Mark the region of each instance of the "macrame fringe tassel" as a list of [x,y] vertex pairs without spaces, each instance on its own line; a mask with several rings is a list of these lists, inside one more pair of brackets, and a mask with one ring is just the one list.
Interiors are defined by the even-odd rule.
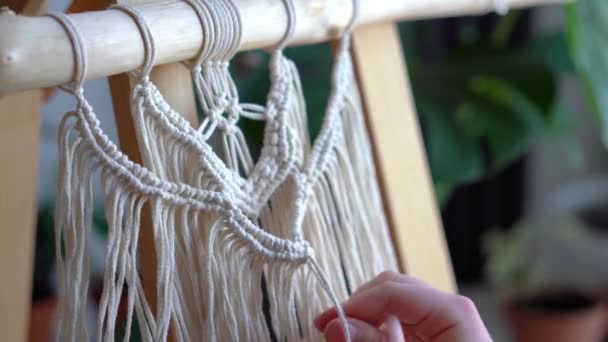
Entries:
[[[60,175],[56,212],[56,240],[59,289],[57,341],[88,341],[86,316],[89,281],[89,245],[92,233],[93,179],[99,175],[105,196],[103,204],[108,225],[104,278],[97,323],[93,335],[97,341],[114,341],[119,330],[124,330],[124,341],[130,341],[136,327],[144,341],[166,341],[170,333],[176,341],[285,341],[318,340],[322,337],[312,325],[313,317],[328,306],[336,306],[344,329],[347,323],[339,304],[350,292],[382,270],[396,269],[363,118],[348,51],[348,36],[339,49],[332,81],[332,95],[319,137],[311,145],[302,90],[296,66],[282,55],[283,41],[271,59],[271,88],[265,106],[239,103],[237,91],[228,71],[228,61],[240,42],[240,32],[229,29],[222,55],[203,50],[193,68],[194,84],[206,116],[199,128],[193,128],[166,103],[148,76],[154,62],[152,36],[134,7],[118,6],[137,20],[147,53],[141,72],[133,74],[137,83],[132,92],[131,111],[144,166],[133,163],[104,135],[81,90],[87,64],[82,42],[69,18],[59,15],[55,16],[66,29],[75,47],[76,80],[73,92],[79,102],[76,112],[66,114],[59,131]],[[146,297],[140,274],[138,247],[143,207],[149,208],[152,224],[150,234],[154,242],[156,271],[155,289],[145,289],[154,296]],[[254,163],[241,130],[235,125],[240,116],[267,121],[260,160]],[[238,15],[232,3],[189,1],[205,25],[221,19],[227,26],[238,22]],[[223,151],[222,158],[213,151],[207,140],[218,131]],[[291,18],[295,17],[292,4],[287,7]],[[126,320],[124,328],[116,325],[122,318]],[[293,32],[293,21],[286,37]]]

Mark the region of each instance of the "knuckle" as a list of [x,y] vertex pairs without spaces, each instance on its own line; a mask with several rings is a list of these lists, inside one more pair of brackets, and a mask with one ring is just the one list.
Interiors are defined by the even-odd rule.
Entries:
[[391,295],[396,294],[394,293],[399,292],[403,289],[400,283],[393,281],[388,281],[378,286],[380,287],[379,288],[379,292],[384,294]]

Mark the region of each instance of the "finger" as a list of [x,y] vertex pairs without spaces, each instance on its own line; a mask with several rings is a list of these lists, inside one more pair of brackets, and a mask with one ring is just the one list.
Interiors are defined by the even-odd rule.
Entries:
[[[430,288],[430,285],[419,279],[396,272],[384,271],[372,280],[362,285],[354,292],[352,296],[357,296],[362,292],[384,283],[392,282],[408,284],[422,286]],[[317,316],[314,321],[315,326],[321,331],[323,331],[326,325],[337,316],[337,312],[334,307],[326,310]]]
[[323,332],[326,328],[329,323],[338,317],[337,311],[335,307],[326,310],[320,314],[315,318],[313,322],[315,326],[319,331]]
[[[393,317],[379,328],[362,321],[354,319],[347,319],[348,324],[348,328],[352,342],[404,342],[404,337],[403,332],[399,321]],[[335,319],[328,324],[323,334],[327,342],[342,342],[346,340],[344,336],[343,329],[339,320]]]
[[[390,315],[395,315],[405,325],[417,325],[433,314],[440,317],[434,317],[433,321],[444,321],[448,324],[453,324],[452,311],[449,305],[444,305],[447,295],[433,288],[393,282],[386,282],[369,289],[362,291],[343,304],[343,310],[347,316],[368,322],[373,325],[378,325]],[[315,321],[315,325],[322,331],[328,323],[338,316],[335,308],[322,313]]]
[[384,339],[382,341],[395,342],[405,342],[404,332],[400,321],[396,317],[391,315],[387,319],[381,326],[380,330]]
[[387,271],[381,273],[369,282],[365,283],[358,288],[353,294],[354,295],[368,289],[383,283],[390,282],[395,282],[430,287],[430,285],[423,281],[414,277],[405,275],[397,272]]

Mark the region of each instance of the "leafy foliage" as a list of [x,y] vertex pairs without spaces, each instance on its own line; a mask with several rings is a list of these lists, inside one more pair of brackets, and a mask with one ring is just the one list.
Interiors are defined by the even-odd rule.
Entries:
[[[423,58],[412,42],[404,44],[412,50],[406,49],[417,108],[424,128],[429,162],[438,199],[442,204],[456,186],[476,181],[500,170],[525,153],[535,140],[553,126],[557,88],[556,70],[568,69],[570,61],[556,58],[546,51],[565,50],[562,37],[544,37],[520,46],[507,46],[508,29],[519,16],[516,12],[497,23],[494,33],[485,39],[479,34],[465,33],[440,59]],[[424,23],[416,23],[414,27],[404,29],[405,40],[420,40],[420,31],[424,32]],[[541,43],[545,48],[538,48]]]
[[604,0],[584,0],[566,6],[568,42],[573,60],[579,73],[583,78],[586,84],[588,97],[603,124],[604,129],[603,140],[604,144],[608,147],[608,27],[608,3]]

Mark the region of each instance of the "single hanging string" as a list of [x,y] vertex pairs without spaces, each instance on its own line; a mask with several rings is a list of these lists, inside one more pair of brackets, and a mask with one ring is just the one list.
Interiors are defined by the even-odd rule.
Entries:
[[[86,262],[87,251],[82,239],[86,239],[88,229],[84,226],[89,222],[80,222],[69,216],[64,219],[63,215],[59,214],[63,207],[58,205],[56,208],[55,231],[56,258],[59,282],[59,302],[57,306],[57,321],[56,339],[77,340],[88,340],[85,321],[87,304],[88,288],[88,266]],[[72,21],[64,13],[56,12],[48,15],[53,18],[63,27],[73,47],[74,59],[74,70],[72,83],[62,89],[74,95],[77,99],[77,105],[79,109],[83,104],[83,85],[87,70],[87,64],[85,58],[83,40]],[[69,198],[78,196],[83,201],[79,204],[85,208],[79,208],[90,212],[90,208],[86,208],[85,199],[78,194],[83,190],[76,185],[73,190],[69,178],[65,181],[60,178],[58,182],[60,189],[57,193],[58,202],[64,197]],[[72,214],[78,209],[70,205],[66,205],[65,210]],[[64,238],[65,256],[62,255],[62,234]],[[67,281],[66,275],[71,276],[72,281]],[[72,321],[67,320],[66,317],[74,317]]]
[[87,71],[87,65],[83,48],[84,44],[83,39],[76,28],[74,24],[68,16],[61,12],[52,12],[47,15],[55,19],[63,26],[69,38],[73,48],[74,58],[74,70],[73,79],[67,87],[60,87],[70,93],[77,95],[82,93],[83,86]]
[[139,70],[131,73],[136,79],[141,79],[145,82],[149,80],[150,73],[154,65],[156,53],[155,43],[148,25],[145,24],[145,19],[141,13],[134,7],[128,4],[116,4],[109,7],[109,8],[121,11],[132,17],[140,32],[144,48],[144,60]]

